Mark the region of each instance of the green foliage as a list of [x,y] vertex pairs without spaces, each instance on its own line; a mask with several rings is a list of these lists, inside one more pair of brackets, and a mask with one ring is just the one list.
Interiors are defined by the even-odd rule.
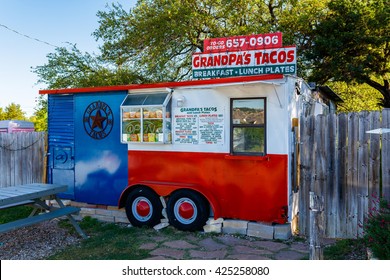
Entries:
[[140,245],[159,239],[166,241],[170,239],[174,240],[189,235],[186,233],[171,229],[164,229],[164,232],[157,231],[151,228],[141,228],[122,226],[112,223],[103,223],[91,217],[85,217],[80,223],[81,228],[86,232],[89,237],[76,246],[70,247],[63,251],[54,255],[49,259],[66,260],[88,260],[92,259],[111,260],[137,260],[144,259],[149,257],[149,250],[140,249]]
[[2,209],[0,212],[0,224],[2,224],[14,221],[20,219],[28,217],[32,210],[32,208],[27,206],[19,206],[17,207]]
[[388,5],[388,0],[369,1],[365,0],[338,0],[340,1],[329,1],[327,14],[322,18],[313,26],[312,41],[308,49],[305,53],[304,59],[310,66],[308,74],[311,80],[321,83],[328,81],[338,81],[363,83],[367,84],[378,91],[382,94],[381,105],[386,107],[390,107],[390,19],[390,5]]
[[120,227],[112,223],[102,223],[89,217],[85,217],[80,224],[81,228],[86,232],[89,237],[88,239],[82,241],[82,243],[76,246],[69,247],[65,250],[54,255],[49,259],[65,260],[69,259],[78,260],[88,260],[93,259],[97,260],[102,259],[102,260],[127,259],[127,260],[142,259],[147,257],[147,251],[138,249],[142,241],[136,237],[138,237],[136,231],[139,229]]
[[37,100],[37,105],[35,109],[34,115],[27,119],[25,113],[21,108],[21,105],[13,103],[7,106],[4,110],[0,106],[0,120],[27,120],[33,122],[36,131],[47,131],[47,100],[45,96],[40,96]]
[[364,238],[368,247],[372,250],[375,257],[379,259],[390,260],[390,203],[383,199],[379,199],[375,198],[374,205],[369,214],[365,222],[364,229]]
[[331,87],[343,100],[343,103],[338,104],[337,111],[340,112],[349,112],[370,111],[381,110],[379,103],[381,95],[378,91],[369,86],[365,84],[354,84],[343,82],[330,82],[326,84]]
[[26,116],[24,111],[22,111],[21,106],[17,104],[13,103],[11,103],[3,110],[4,109],[0,108],[0,120],[26,120]]
[[330,246],[324,248],[324,260],[336,260],[357,259],[367,259],[366,247],[364,241],[361,239],[341,239],[334,244]]
[[78,49],[76,45],[70,45],[70,48],[62,47],[56,48],[56,52],[47,54],[48,63],[44,65],[33,68],[33,72],[37,74],[39,78],[38,82],[47,84],[49,88],[89,87],[92,86],[104,86],[124,84],[145,82],[145,80],[127,67],[117,67],[101,59],[101,57],[87,53],[83,53]]
[[46,96],[41,96],[37,99],[37,103],[34,114],[30,119],[34,124],[35,130],[38,131],[47,131],[48,125],[48,120],[47,107],[48,105]]
[[[303,77],[307,79],[313,65],[306,58],[307,54],[311,52],[316,35],[316,28],[315,26],[325,18],[329,11],[327,6],[330,0],[324,0],[320,1],[316,0],[299,0],[295,1],[291,1],[290,5],[286,5],[279,20],[279,29],[283,34],[283,45],[296,45],[297,49],[297,68],[298,76]],[[315,79],[311,81],[318,82]]]

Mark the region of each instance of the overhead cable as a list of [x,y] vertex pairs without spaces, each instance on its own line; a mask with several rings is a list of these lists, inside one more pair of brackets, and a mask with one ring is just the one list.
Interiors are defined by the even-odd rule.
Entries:
[[0,23],[0,27],[2,27],[21,36],[25,37],[31,40],[34,40],[41,43],[57,48],[60,48],[57,46],[42,40],[35,38],[19,32],[18,31],[8,27],[8,26],[1,24]]

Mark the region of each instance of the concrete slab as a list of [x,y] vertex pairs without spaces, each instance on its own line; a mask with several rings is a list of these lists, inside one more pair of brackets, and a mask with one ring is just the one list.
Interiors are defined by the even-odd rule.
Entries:
[[229,259],[244,260],[271,260],[271,259],[265,256],[260,255],[256,255],[240,254],[232,254],[234,255],[229,255]]
[[239,245],[240,246],[236,246],[233,248],[233,252],[237,254],[241,254],[250,255],[248,254],[257,255],[271,255],[274,253],[272,252],[267,250],[256,248],[251,247],[247,246],[243,246]]
[[224,236],[220,236],[216,237],[217,240],[229,246],[240,245],[242,245],[242,240],[236,237],[228,235],[222,235]]
[[163,245],[171,248],[180,249],[191,249],[196,248],[198,247],[194,245],[187,242],[188,241],[181,240],[178,240],[174,241],[164,242]]
[[290,245],[290,249],[296,251],[303,253],[309,253],[309,244],[298,243],[294,243]]
[[215,241],[211,238],[207,238],[205,239],[200,241],[199,244],[201,246],[207,250],[211,251],[224,249],[228,247],[227,246],[223,244],[219,243]]
[[287,223],[288,224],[278,225],[274,225],[274,239],[285,240],[286,240],[290,239],[292,235],[291,228],[291,224]]
[[260,223],[258,223],[250,222],[248,225],[247,235],[249,236],[261,238],[268,239],[272,240],[274,237],[274,227],[271,225]]
[[223,233],[232,234],[240,234],[245,235],[247,234],[248,222],[249,221],[239,220],[232,220],[228,219],[227,221],[226,218],[223,222],[222,231]]
[[280,242],[270,241],[254,241],[253,243],[252,241],[252,246],[259,247],[270,251],[275,252],[289,248],[290,247],[286,244]]
[[206,223],[208,225],[218,224],[222,224],[224,220],[223,218],[219,218],[215,220],[214,218],[210,218]]
[[216,259],[218,260],[225,259],[227,252],[224,248],[223,250],[209,251],[205,251],[191,250],[190,253],[190,257],[194,259]]
[[185,253],[185,251],[184,250],[180,250],[169,248],[158,248],[154,250],[149,253],[153,256],[161,256],[168,257],[179,260],[182,259]]
[[287,250],[282,250],[275,254],[274,257],[277,260],[300,260],[304,259],[309,256],[308,255],[300,253],[295,251]]
[[154,250],[157,246],[157,244],[155,243],[146,243],[142,244],[139,248],[141,249],[148,250]]
[[206,224],[203,228],[204,232],[207,233],[221,233],[222,231],[222,224]]

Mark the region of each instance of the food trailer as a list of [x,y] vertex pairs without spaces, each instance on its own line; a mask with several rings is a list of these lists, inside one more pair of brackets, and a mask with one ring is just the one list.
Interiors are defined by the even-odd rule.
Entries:
[[42,90],[41,94],[48,94],[49,125],[48,130],[49,151],[48,164],[48,182],[61,183],[69,186],[63,197],[76,201],[99,205],[117,205],[125,208],[130,222],[134,225],[156,225],[160,220],[164,205],[171,224],[180,229],[189,230],[199,229],[210,216],[274,223],[286,223],[292,216],[295,141],[294,128],[301,115],[326,113],[333,109],[330,96],[324,91],[314,91],[301,79],[286,75],[264,75],[255,76],[136,85],[54,90]]
[[[48,182],[68,184],[68,191],[62,196],[75,201],[98,205],[110,205],[125,208],[128,219],[135,226],[153,226],[159,223],[165,210],[170,224],[181,230],[200,230],[209,218],[225,218],[281,224],[291,221],[294,215],[293,207],[296,182],[297,125],[301,115],[325,114],[334,109],[335,95],[326,87],[311,88],[306,82],[288,73],[294,71],[295,65],[286,65],[291,54],[291,48],[278,47],[276,52],[264,50],[260,56],[257,50],[248,50],[240,61],[237,55],[210,59],[210,54],[205,58],[200,54],[195,54],[193,60],[194,80],[149,84],[51,90],[41,90],[40,94],[48,94],[48,139],[49,143]],[[265,65],[247,67],[247,54],[253,51],[253,58],[270,56]],[[214,69],[225,60],[231,67]],[[255,63],[264,63],[263,59],[255,59]],[[276,64],[270,65],[272,56]],[[242,73],[236,77],[231,75],[238,72]],[[250,36],[247,42],[254,42]],[[223,76],[209,77],[214,74]],[[281,67],[277,60],[283,62]]]

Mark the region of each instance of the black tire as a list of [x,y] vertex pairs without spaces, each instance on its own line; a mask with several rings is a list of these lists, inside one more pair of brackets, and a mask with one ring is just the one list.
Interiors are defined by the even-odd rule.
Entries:
[[193,191],[189,190],[180,190],[173,193],[169,198],[167,204],[167,213],[170,224],[176,228],[180,230],[187,231],[192,231],[201,230],[209,217],[209,205],[206,199],[201,195]]
[[140,227],[145,226],[152,227],[159,223],[162,216],[162,205],[159,196],[153,191],[145,187],[140,187],[131,191],[128,196],[126,202],[126,206],[125,206],[127,218],[133,226]]

